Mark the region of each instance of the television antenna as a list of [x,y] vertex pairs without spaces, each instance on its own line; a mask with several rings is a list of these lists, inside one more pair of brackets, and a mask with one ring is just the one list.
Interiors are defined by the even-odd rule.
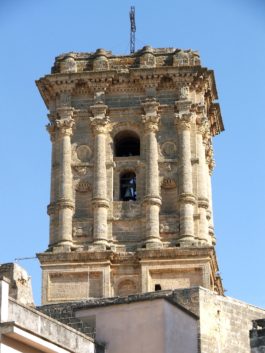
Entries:
[[135,7],[133,6],[132,5],[129,13],[130,21],[130,52],[131,54],[135,52],[135,34],[136,30],[135,17]]

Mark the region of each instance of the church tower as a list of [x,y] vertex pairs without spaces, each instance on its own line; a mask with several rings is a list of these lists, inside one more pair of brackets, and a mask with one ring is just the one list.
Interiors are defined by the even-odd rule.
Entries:
[[38,80],[37,85],[49,111],[47,129],[50,135],[52,146],[51,191],[48,213],[50,217],[50,239],[47,251],[38,255],[43,272],[42,304],[74,300],[119,296],[168,289],[202,286],[222,294],[223,290],[216,258],[212,208],[211,175],[214,166],[212,138],[224,129],[219,106],[213,71],[201,66],[198,52],[170,48],[156,49],[146,46],[133,55],[117,56],[100,48],[94,53],[69,53],[58,56],[50,74]]

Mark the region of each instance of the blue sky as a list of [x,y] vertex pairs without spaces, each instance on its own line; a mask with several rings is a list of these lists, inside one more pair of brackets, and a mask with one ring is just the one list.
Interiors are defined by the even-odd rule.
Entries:
[[[154,47],[172,47],[199,50],[203,65],[214,70],[225,128],[225,132],[215,138],[214,142],[216,166],[213,176],[213,197],[218,259],[226,294],[259,306],[265,306],[264,255],[265,243],[264,188],[265,174],[264,151],[265,118],[264,114],[265,92],[265,3],[261,0],[190,0],[186,2],[169,0],[137,0],[133,1],[124,0],[102,1],[80,0],[0,0],[1,70],[0,98],[1,134],[0,144],[1,154],[0,195],[1,232],[0,263],[10,262],[19,257],[31,257],[47,248],[48,240],[48,217],[45,209],[49,201],[50,163],[50,141],[44,127],[47,122],[47,111],[35,85],[35,80],[49,72],[55,57],[61,53],[72,51],[94,51],[102,46],[116,54],[127,54],[129,50],[129,9],[132,4],[136,6],[136,44],[137,50],[148,43]],[[32,276],[35,301],[40,303],[41,274],[37,260],[27,260],[19,262]]]

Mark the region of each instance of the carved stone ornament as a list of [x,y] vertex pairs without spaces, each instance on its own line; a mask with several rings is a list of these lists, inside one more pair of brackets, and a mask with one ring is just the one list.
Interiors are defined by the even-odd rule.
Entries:
[[70,118],[67,118],[65,119],[56,120],[55,123],[55,124],[61,135],[72,135],[72,130],[75,124],[75,123],[74,119]]
[[176,113],[175,116],[175,124],[176,124],[178,129],[190,129],[191,127],[192,117],[192,113]]
[[179,99],[182,100],[187,100],[189,97],[189,87],[187,86],[183,86],[180,88]]
[[176,154],[177,148],[175,143],[170,141],[167,141],[162,144],[161,149],[163,155],[168,158],[172,158],[176,157]]
[[174,225],[171,223],[166,222],[162,222],[161,224],[160,222],[160,233],[171,233],[176,232],[176,225]]
[[48,124],[46,127],[47,130],[50,134],[52,142],[53,141],[57,135],[56,136],[56,131],[59,135],[60,136],[71,136],[73,131],[73,127],[75,126],[75,122],[74,119],[70,118],[66,118],[68,119],[57,119],[52,123]]
[[88,172],[88,167],[84,166],[74,166],[73,169],[75,173],[79,176],[85,176]]
[[80,181],[76,186],[76,191],[81,192],[87,192],[91,190],[90,184],[86,181]]
[[161,186],[162,188],[167,189],[171,189],[176,188],[177,185],[175,180],[171,178],[163,178],[163,180]]
[[75,224],[77,225],[73,225],[73,236],[76,237],[85,237],[90,236],[88,235],[92,233],[92,227],[91,225],[83,224]]
[[78,158],[81,162],[88,162],[90,160],[92,153],[90,148],[86,145],[81,145],[76,148],[76,154]]

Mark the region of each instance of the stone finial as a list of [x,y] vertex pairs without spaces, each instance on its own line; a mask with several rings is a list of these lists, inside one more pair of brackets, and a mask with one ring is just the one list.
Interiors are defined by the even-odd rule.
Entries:
[[147,45],[149,46],[144,46],[141,52],[140,61],[140,67],[147,67],[145,68],[151,67],[155,67],[156,65],[156,58],[154,54],[154,50],[151,46]]
[[109,65],[107,55],[108,55],[106,51],[103,49],[97,49],[95,53],[95,57],[93,63],[93,70],[98,71],[108,70],[109,69]]
[[60,72],[63,73],[76,73],[77,71],[77,65],[75,59],[75,57],[73,53],[68,53],[62,61],[61,60],[60,67]]

